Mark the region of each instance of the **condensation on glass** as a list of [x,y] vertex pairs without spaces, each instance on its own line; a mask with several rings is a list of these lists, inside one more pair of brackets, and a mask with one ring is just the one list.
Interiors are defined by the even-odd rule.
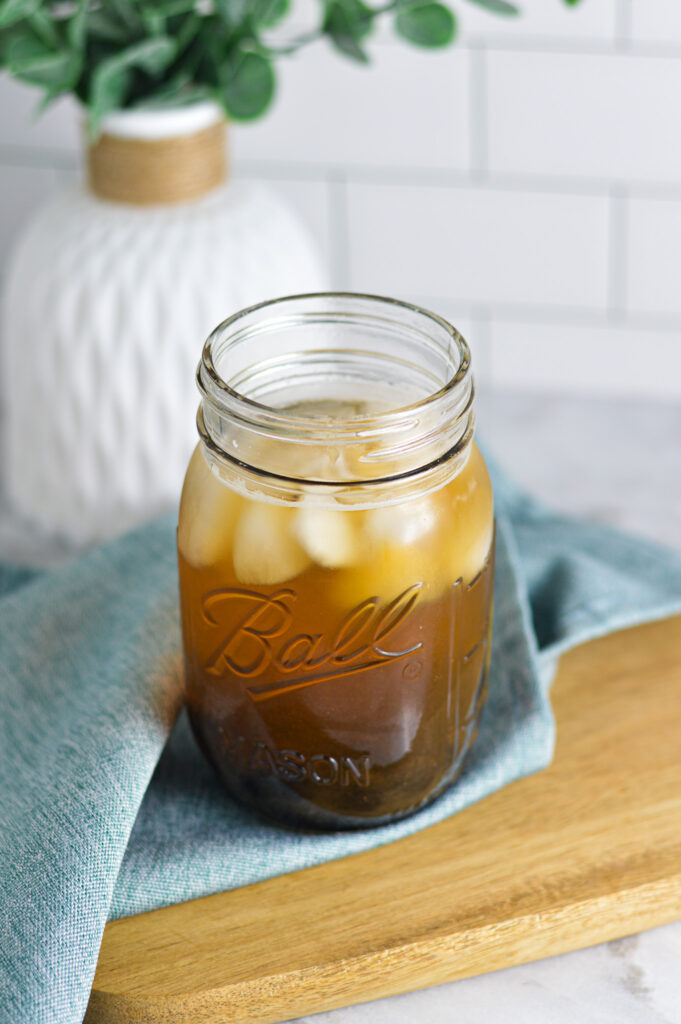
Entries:
[[389,822],[421,809],[456,778],[475,737],[485,696],[490,640],[494,533],[492,492],[486,466],[473,440],[473,387],[468,346],[455,329],[435,314],[393,300],[348,294],[291,297],[247,309],[221,324],[206,342],[198,374],[202,400],[198,417],[200,440],[187,471],[177,532],[189,716],[200,747],[234,797],[269,818],[297,826],[338,829]]

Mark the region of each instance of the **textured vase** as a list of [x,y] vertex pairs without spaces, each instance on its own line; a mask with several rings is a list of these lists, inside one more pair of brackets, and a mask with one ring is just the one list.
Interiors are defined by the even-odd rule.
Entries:
[[[76,547],[109,537],[176,505],[187,462],[196,438],[195,419],[198,398],[194,376],[204,339],[216,324],[240,308],[274,296],[323,289],[328,282],[307,232],[276,195],[254,184],[225,183],[188,202],[148,205],[104,201],[83,187],[61,195],[34,215],[14,251],[5,282],[2,329],[3,486],[15,515]],[[151,138],[163,137],[163,112],[145,121]],[[118,114],[115,123],[126,128],[125,115]]]

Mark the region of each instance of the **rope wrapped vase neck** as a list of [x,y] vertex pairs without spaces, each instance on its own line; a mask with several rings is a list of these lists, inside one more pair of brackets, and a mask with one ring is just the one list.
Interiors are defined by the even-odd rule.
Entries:
[[124,112],[105,121],[102,132],[94,144],[88,146],[87,161],[88,186],[95,195],[105,200],[141,206],[178,203],[198,198],[225,182],[227,171],[225,120],[217,108],[199,110],[190,107],[186,111]]

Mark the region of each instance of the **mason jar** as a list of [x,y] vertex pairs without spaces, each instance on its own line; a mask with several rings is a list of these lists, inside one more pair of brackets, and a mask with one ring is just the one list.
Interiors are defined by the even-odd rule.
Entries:
[[468,346],[456,329],[439,316],[405,302],[357,294],[312,294],[279,299],[242,310],[217,327],[205,344],[199,369],[199,440],[186,475],[179,516],[178,546],[188,712],[199,745],[234,798],[268,818],[299,827],[341,829],[389,823],[422,808],[455,780],[474,741],[485,697],[490,645],[494,532],[492,489],[485,463],[474,441],[474,391]]

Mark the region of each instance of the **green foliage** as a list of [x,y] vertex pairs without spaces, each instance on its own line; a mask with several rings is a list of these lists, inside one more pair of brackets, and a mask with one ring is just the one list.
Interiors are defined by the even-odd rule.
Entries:
[[5,0],[0,7],[0,28],[5,28],[31,16],[40,8],[40,0]]
[[234,119],[247,120],[257,117],[270,103],[275,87],[274,74],[271,63],[263,54],[256,52],[243,52],[236,63],[228,68],[221,94],[224,105]]
[[469,0],[469,2],[474,3],[492,13],[509,16],[514,16],[519,14],[519,9],[512,3],[507,0]]
[[[232,118],[250,120],[265,113],[275,92],[274,60],[320,37],[326,37],[335,49],[358,61],[367,62],[366,42],[380,16],[391,15],[396,33],[410,43],[424,47],[444,47],[454,39],[456,23],[450,8],[437,0],[386,0],[382,6],[370,6],[362,0],[319,0],[319,24],[314,30],[285,44],[275,43],[273,29],[286,21],[291,0],[0,0],[0,65],[18,79],[42,88],[44,104],[64,93],[73,92],[87,110],[91,135],[96,135],[103,116],[112,111],[131,107],[176,106],[207,98],[217,99]],[[518,9],[507,0],[469,0],[496,14],[516,14]],[[579,0],[563,0],[570,6]]]
[[454,16],[448,8],[437,2],[422,2],[424,3],[405,4],[398,10],[395,21],[396,31],[405,39],[420,46],[433,47],[444,46],[451,42],[454,38],[456,26]]
[[88,98],[90,111],[96,124],[108,113],[123,107],[126,97],[134,87],[135,76],[142,73],[151,79],[158,78],[173,62],[177,54],[177,45],[174,39],[165,35],[155,35],[128,46],[101,60],[93,71]]
[[368,63],[368,57],[361,44],[364,39],[371,31],[374,14],[372,10],[359,0],[331,0],[327,4],[323,28],[336,48],[350,57],[364,63]]

